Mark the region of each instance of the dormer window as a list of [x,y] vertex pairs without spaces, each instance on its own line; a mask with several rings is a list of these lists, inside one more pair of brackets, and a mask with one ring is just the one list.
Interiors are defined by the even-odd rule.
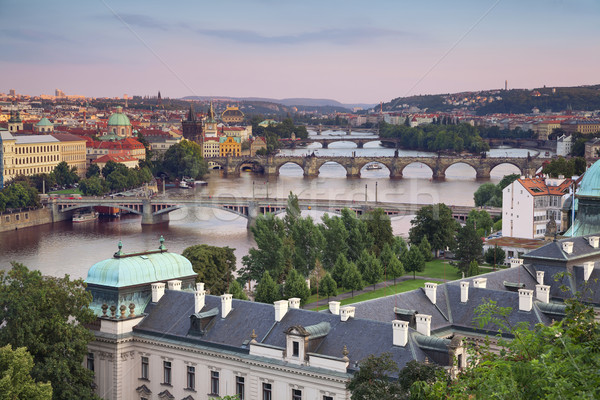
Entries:
[[299,345],[300,345],[298,341],[293,341],[293,345],[292,356],[295,357],[299,357]]

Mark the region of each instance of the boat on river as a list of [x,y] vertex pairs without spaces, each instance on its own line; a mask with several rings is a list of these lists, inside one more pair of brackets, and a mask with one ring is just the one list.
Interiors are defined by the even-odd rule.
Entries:
[[370,164],[365,168],[368,170],[378,170],[382,169],[382,166],[379,164]]
[[96,211],[88,211],[86,212],[79,212],[74,214],[71,220],[75,223],[79,223],[97,220],[100,214]]

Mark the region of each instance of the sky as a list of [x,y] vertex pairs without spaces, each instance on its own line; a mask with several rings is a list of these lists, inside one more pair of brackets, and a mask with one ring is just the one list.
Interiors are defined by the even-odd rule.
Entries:
[[600,1],[596,0],[440,0],[377,0],[365,1],[343,0],[222,0],[218,1],[56,0],[51,1],[0,0],[0,93],[13,89],[22,94],[53,94],[56,87],[67,93],[96,97],[132,95],[156,95],[159,89],[163,97],[212,96],[283,98],[325,98],[347,103],[378,103],[405,96],[503,88],[506,79],[510,88],[531,88],[545,86],[570,86],[600,83]]

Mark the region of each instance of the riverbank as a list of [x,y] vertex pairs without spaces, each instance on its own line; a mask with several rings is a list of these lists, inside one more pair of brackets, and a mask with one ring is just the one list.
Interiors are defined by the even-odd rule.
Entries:
[[10,212],[0,213],[0,232],[6,232],[31,227],[52,223],[52,214],[50,208],[42,208],[38,209],[26,209]]

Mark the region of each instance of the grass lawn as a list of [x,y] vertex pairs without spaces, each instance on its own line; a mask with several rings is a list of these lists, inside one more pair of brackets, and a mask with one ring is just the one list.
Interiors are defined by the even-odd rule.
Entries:
[[[384,287],[380,284],[377,286],[375,291],[372,290],[372,284],[364,289],[371,289],[370,291],[350,298],[341,300],[341,306],[367,300],[378,298],[394,294],[408,291],[423,287],[426,281],[421,279],[415,280],[407,280],[392,286]],[[306,303],[317,302],[317,296],[313,294]],[[320,310],[328,308],[328,304],[317,308]],[[319,300],[323,300],[325,298],[320,296]]]
[[62,190],[54,191],[49,192],[49,194],[82,194],[82,192],[77,188],[73,188],[71,189],[66,189]]
[[[449,264],[447,260],[436,259],[426,263],[426,266],[424,272],[417,272],[416,276],[435,278],[446,280],[455,280],[461,278],[461,275],[456,268]],[[411,276],[413,273],[406,273],[407,276]]]

